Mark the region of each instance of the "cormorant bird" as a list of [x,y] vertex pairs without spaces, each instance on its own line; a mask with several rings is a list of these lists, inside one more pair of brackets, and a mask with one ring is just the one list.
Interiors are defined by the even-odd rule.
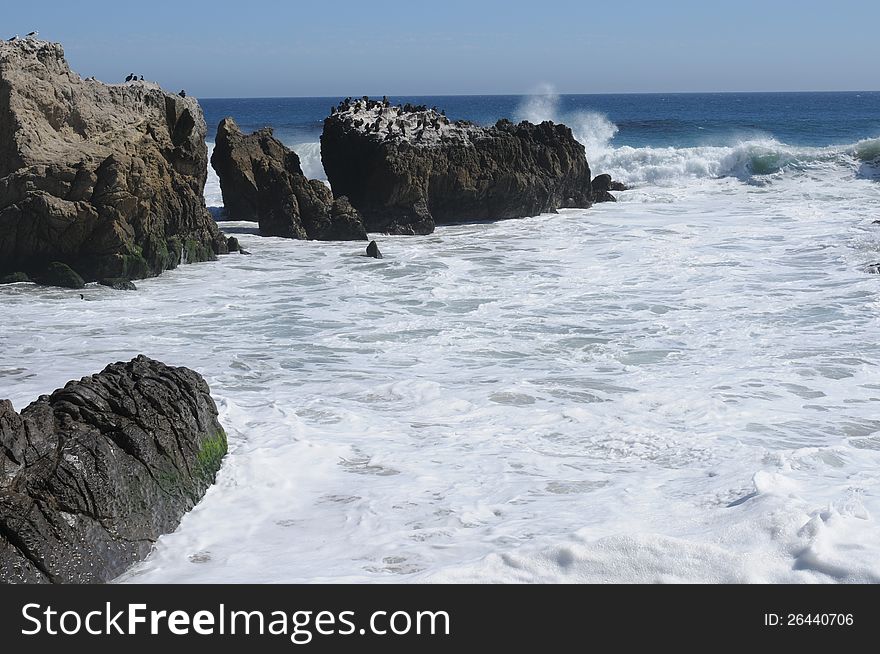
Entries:
[[17,34],[12,37],[8,39],[8,42],[14,42],[18,40],[19,40],[19,35]]
[[36,38],[39,34],[39,32],[37,31],[33,31],[27,34],[27,38]]
[[125,79],[126,84],[127,83],[132,81],[134,77],[134,75],[133,74],[129,74]]
[[142,74],[139,79],[140,81],[144,81],[144,77]]
[[181,90],[178,95],[182,98],[187,98],[185,90]]

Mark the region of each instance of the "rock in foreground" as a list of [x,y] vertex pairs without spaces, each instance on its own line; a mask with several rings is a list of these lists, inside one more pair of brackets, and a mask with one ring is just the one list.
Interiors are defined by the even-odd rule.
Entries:
[[159,536],[175,530],[184,514],[194,507],[214,480],[227,447],[226,436],[217,419],[217,410],[204,380],[192,370],[170,367],[142,356],[130,362],[110,365],[102,373],[67,384],[64,388],[37,400],[18,415],[8,401],[0,401],[0,583],[99,583],[109,581],[146,556]]
[[274,137],[271,128],[266,128],[249,135],[243,134],[233,119],[227,118],[220,123],[211,162],[220,180],[227,219],[258,222],[261,235],[306,240],[338,241],[349,240],[366,240],[367,234],[360,216],[344,197],[335,201],[329,188],[320,181],[307,179],[303,173],[298,155]]
[[140,81],[110,86],[92,79],[83,80],[69,68],[61,45],[29,39],[0,43],[0,273],[25,272],[38,279],[52,262],[65,263],[88,282],[103,278],[133,279],[153,276],[182,262],[206,261],[225,251],[225,241],[205,208],[203,193],[207,172],[206,126],[197,100],[167,93],[155,84]]
[[464,121],[450,122],[444,115],[426,107],[396,106],[366,99],[340,104],[326,120],[320,143],[324,167],[335,196],[346,196],[364,218],[368,231],[398,234],[431,234],[436,224],[464,221],[492,220],[532,216],[566,207],[589,207],[592,203],[591,174],[583,146],[575,140],[569,127],[548,122],[537,125],[524,122],[517,125],[503,119],[492,127],[480,127]]

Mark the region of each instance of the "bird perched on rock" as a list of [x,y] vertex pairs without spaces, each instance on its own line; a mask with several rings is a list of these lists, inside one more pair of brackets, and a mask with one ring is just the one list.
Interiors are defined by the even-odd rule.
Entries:
[[27,37],[32,39],[38,37],[39,33],[38,31],[32,31],[26,35]]
[[181,90],[178,95],[182,98],[187,98],[185,90]]
[[130,74],[125,78],[125,82],[127,83],[132,81],[134,78],[134,73]]
[[12,37],[8,39],[8,42],[14,42],[18,40],[19,40],[19,35],[17,34]]

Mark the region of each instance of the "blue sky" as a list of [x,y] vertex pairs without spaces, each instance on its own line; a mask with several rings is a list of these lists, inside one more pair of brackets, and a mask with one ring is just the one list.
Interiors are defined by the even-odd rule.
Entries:
[[683,1],[635,0],[514,2],[445,0],[434,2],[375,0],[320,2],[253,0],[245,2],[168,0],[134,3],[104,1],[5,0],[0,19],[6,37],[38,28],[42,38],[63,42],[71,64],[80,74],[114,82],[131,72],[202,97],[243,97],[526,93],[547,84],[564,93],[671,92],[802,90],[880,90],[880,71],[877,66],[880,2],[843,0]]

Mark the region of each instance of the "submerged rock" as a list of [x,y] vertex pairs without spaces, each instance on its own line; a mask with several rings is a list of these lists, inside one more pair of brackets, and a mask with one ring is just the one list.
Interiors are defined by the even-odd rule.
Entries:
[[240,243],[236,237],[229,237],[227,241],[227,246],[230,253],[239,252],[241,248]]
[[114,289],[112,290],[133,291],[137,291],[136,285],[132,282],[123,278],[117,278],[115,279],[105,279],[99,280],[99,284]]
[[532,216],[566,207],[588,207],[592,204],[591,177],[583,146],[575,140],[569,127],[548,122],[537,125],[523,122],[516,126],[505,119],[490,127],[480,127],[464,121],[452,122],[443,114],[425,107],[402,107],[365,99],[341,104],[325,121],[321,142],[322,161],[335,196],[346,196],[363,217],[368,231],[401,234],[430,234],[437,224],[464,221],[491,220]]
[[343,197],[335,201],[329,188],[320,181],[307,179],[303,173],[298,156],[274,137],[271,128],[266,128],[249,135],[243,134],[233,119],[227,118],[219,124],[211,163],[219,177],[227,218],[231,220],[259,222],[261,235],[306,240],[367,240],[366,230],[359,215]]
[[0,285],[3,285],[19,283],[26,283],[31,281],[30,277],[26,273],[20,272],[17,272],[1,276],[0,277]]
[[378,245],[376,241],[372,241],[367,248],[366,252],[368,257],[380,260],[384,258],[382,254],[379,249]]
[[176,529],[183,515],[194,507],[214,480],[228,445],[206,382],[196,372],[183,368],[172,368],[142,356],[130,362],[113,364],[97,375],[68,383],[65,387],[39,399],[18,414],[8,401],[0,401],[0,583],[99,583],[111,580],[148,554],[157,538]]
[[0,273],[22,271],[39,277],[51,262],[66,263],[88,282],[106,277],[141,278],[156,275],[183,262],[207,261],[226,251],[225,241],[206,209],[203,194],[207,173],[206,127],[198,101],[166,93],[159,86],[143,81],[108,86],[93,79],[84,80],[70,70],[60,45],[31,39],[0,43],[0,234]]
[[85,283],[81,276],[67,265],[59,262],[54,262],[49,264],[44,272],[37,280],[40,284],[73,289],[80,289],[85,287]]

